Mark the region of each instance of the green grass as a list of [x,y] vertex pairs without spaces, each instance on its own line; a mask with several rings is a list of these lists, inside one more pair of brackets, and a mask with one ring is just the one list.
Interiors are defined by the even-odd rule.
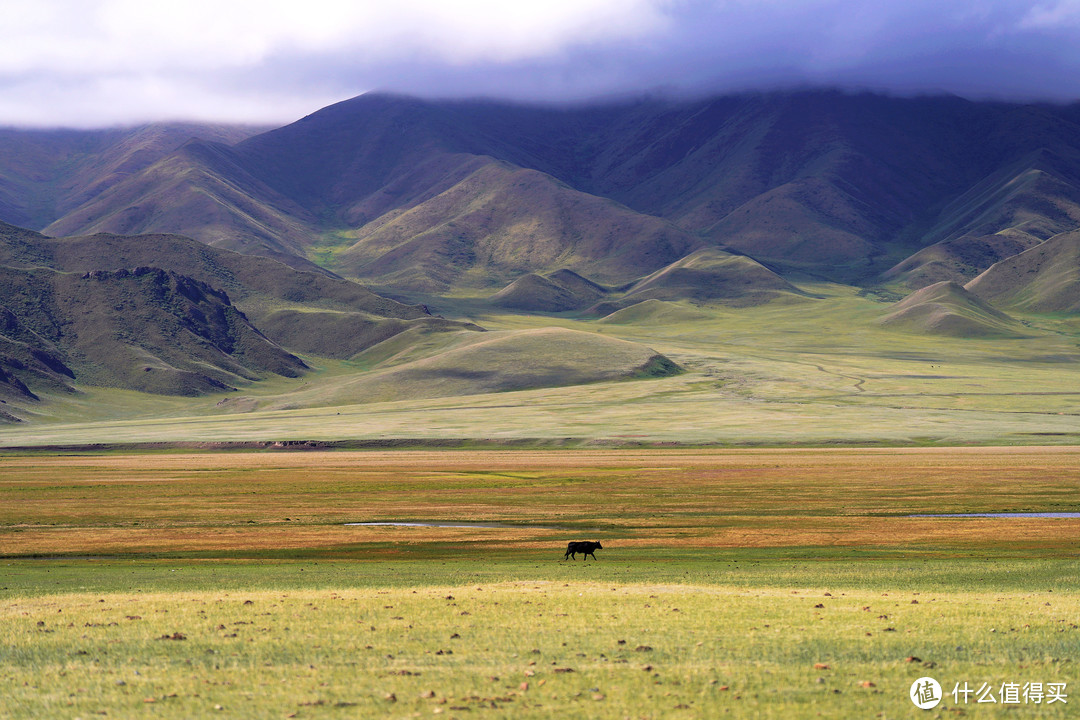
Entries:
[[[3,718],[156,716],[165,718],[510,717],[908,717],[908,687],[928,674],[950,691],[955,683],[1074,682],[1080,627],[1078,521],[924,520],[903,517],[915,511],[1074,509],[1077,464],[1071,448],[906,450],[207,453],[203,454],[21,454],[0,456],[0,712]],[[344,527],[343,521],[406,519],[500,521],[512,526],[490,530]],[[562,560],[567,537],[602,539],[596,561]],[[1066,717],[1070,706],[1059,703],[1023,709],[1040,717]],[[937,713],[993,711],[947,699]]]
[[[1075,562],[975,561],[812,561],[733,553],[719,559],[691,553],[678,558],[600,551],[603,562],[566,564],[552,558],[351,563],[287,563],[23,561],[5,567],[8,587],[0,593],[5,718],[117,715],[256,717],[403,717],[440,712],[448,717],[817,717],[904,717],[915,711],[906,695],[912,680],[929,674],[950,690],[955,682],[1071,682],[1076,658],[1077,568]],[[1038,717],[1067,717],[1068,705],[1038,706]]]
[[[0,430],[1,446],[77,443],[308,439],[326,440],[382,438],[576,441],[586,443],[668,442],[729,445],[842,444],[1073,444],[1080,438],[1080,366],[1076,362],[1076,326],[1053,316],[1031,316],[1025,320],[1036,337],[977,339],[930,337],[888,330],[875,323],[891,306],[859,296],[850,288],[825,285],[807,287],[825,298],[751,308],[689,307],[687,314],[665,313],[662,321],[652,322],[649,315],[629,323],[604,323],[565,316],[529,316],[486,312],[466,298],[432,310],[473,320],[492,330],[528,330],[556,326],[637,342],[670,357],[688,371],[678,377],[426,399],[411,397],[408,382],[380,386],[384,397],[400,393],[401,399],[373,403],[350,393],[359,371],[374,371],[406,347],[379,356],[377,349],[352,362],[305,357],[314,370],[301,379],[274,378],[229,394],[193,399],[175,399],[93,388],[78,396],[51,396],[34,421]],[[446,352],[442,346],[424,352]]]

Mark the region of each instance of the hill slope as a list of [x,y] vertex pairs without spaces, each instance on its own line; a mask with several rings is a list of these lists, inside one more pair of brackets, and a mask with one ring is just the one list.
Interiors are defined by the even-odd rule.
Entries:
[[992,307],[954,282],[942,281],[914,292],[893,306],[893,310],[879,321],[881,325],[914,332],[959,337],[1021,337],[1026,334],[1022,326],[1014,319]]
[[319,389],[288,397],[288,406],[303,405],[367,403],[477,394],[573,385],[614,380],[664,377],[680,372],[678,366],[666,357],[643,345],[590,333],[560,328],[542,328],[533,330],[495,332],[480,334],[460,333],[442,350],[426,357],[387,360],[379,370],[343,379],[336,387]]
[[[261,335],[223,293],[190,278],[156,268],[73,274],[44,269],[24,270],[0,267],[0,304],[5,320],[4,344],[11,349],[20,348],[54,372],[80,383],[124,388],[169,395],[191,395],[224,390],[256,380],[268,373],[294,377],[307,368],[303,362]],[[19,376],[21,367],[7,361],[7,373]],[[23,381],[31,387],[42,369],[31,367],[33,377]]]
[[51,235],[97,234],[105,232],[119,234],[176,233],[192,237],[208,244],[251,254],[271,257],[299,267],[311,267],[302,258],[315,220],[306,210],[281,196],[241,167],[230,149],[224,145],[192,141],[173,153],[97,194],[43,229]]
[[[641,278],[705,244],[737,250],[774,268],[845,282],[869,282],[929,245],[1001,235],[1038,241],[1075,227],[1080,218],[1080,126],[1069,108],[966,101],[949,97],[900,99],[864,94],[808,91],[676,100],[654,99],[559,108],[473,101],[428,101],[374,93],[330,106],[290,125],[235,143],[194,142],[170,154],[130,153],[106,162],[100,144],[89,147],[82,171],[63,176],[72,183],[57,203],[53,170],[34,180],[21,170],[15,182],[0,182],[0,220],[56,215],[49,230],[71,235],[95,232],[182,232],[208,243],[301,264],[330,236],[353,238],[353,248],[336,254],[343,272],[378,280],[381,286],[440,292],[459,284],[501,287],[523,273],[547,273],[564,266],[607,283]],[[983,269],[939,249],[890,274],[918,286],[940,277],[960,279]],[[28,136],[23,159],[58,155]],[[1000,259],[1008,247],[960,253]]]
[[489,298],[492,304],[504,308],[529,312],[560,312],[583,309],[595,303],[609,293],[607,289],[567,269],[563,269],[546,276],[531,273],[523,275]]
[[427,316],[427,311],[421,306],[404,304],[379,296],[360,285],[318,269],[314,272],[301,271],[270,259],[251,256],[207,246],[192,239],[176,235],[143,235],[129,236],[106,234],[78,237],[54,238],[0,223],[0,265],[27,267],[44,266],[67,272],[88,272],[94,270],[116,270],[141,266],[163,267],[227,291],[247,311],[255,311],[264,306],[285,303],[313,304],[328,309],[369,312],[374,315],[410,319]]
[[[385,299],[350,281],[321,272],[302,272],[270,259],[233,253],[175,235],[52,237],[0,223],[0,311],[3,329],[0,333],[0,391],[14,400],[35,401],[39,392],[69,392],[83,383],[155,393],[188,395],[221,391],[271,374],[294,376],[306,366],[283,348],[330,357],[348,357],[397,334],[476,330],[478,326],[431,317],[426,308]],[[239,299],[235,307],[226,291]]]
[[368,278],[384,286],[440,291],[469,280],[485,285],[500,285],[520,274],[568,268],[605,282],[622,283],[670,263],[700,245],[699,241],[670,223],[634,212],[610,200],[582,193],[541,172],[488,162],[442,193],[409,208],[385,215],[357,231],[358,242],[340,255],[341,271],[351,276]]
[[155,123],[136,127],[99,130],[22,130],[0,127],[0,219],[16,225],[41,229],[118,183],[165,157],[193,138],[229,145],[266,130],[260,127],[182,123]]
[[598,309],[605,313],[647,300],[675,300],[714,301],[733,306],[749,306],[763,304],[784,296],[801,297],[806,295],[789,282],[751,258],[728,253],[712,248],[703,248],[649,275],[630,287],[621,298],[603,303]]
[[969,282],[966,287],[972,294],[999,305],[1037,312],[1080,312],[1080,232],[1074,231],[1058,235],[1013,257],[1000,261]]

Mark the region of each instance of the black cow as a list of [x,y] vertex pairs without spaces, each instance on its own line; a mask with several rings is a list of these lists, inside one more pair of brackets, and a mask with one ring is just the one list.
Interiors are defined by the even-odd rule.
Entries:
[[567,557],[576,560],[575,554],[579,553],[583,554],[585,560],[588,556],[592,556],[596,560],[594,553],[595,549],[603,549],[601,543],[592,541],[572,541],[568,543],[566,554],[564,556],[564,561]]

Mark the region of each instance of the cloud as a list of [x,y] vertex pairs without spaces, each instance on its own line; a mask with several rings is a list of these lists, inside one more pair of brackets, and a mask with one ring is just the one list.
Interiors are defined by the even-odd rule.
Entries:
[[1080,99],[1080,0],[904,0],[518,0],[392,0],[187,0],[183,3],[159,3],[142,0],[5,0],[5,43],[0,46],[0,124],[94,125],[166,119],[284,122],[334,101],[376,88],[442,96],[482,95],[551,100],[640,92],[660,88],[691,91],[825,84],[907,92],[942,91],[977,97]]
[[1022,28],[1049,30],[1054,31],[1066,28],[1074,29],[1080,26],[1080,0],[1059,0],[1055,2],[1038,3],[1027,12],[1021,23]]

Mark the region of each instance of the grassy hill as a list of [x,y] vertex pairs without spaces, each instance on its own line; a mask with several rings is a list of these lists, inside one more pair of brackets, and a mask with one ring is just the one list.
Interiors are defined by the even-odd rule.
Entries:
[[991,235],[981,236],[964,235],[960,237],[935,243],[917,252],[884,273],[883,278],[889,281],[896,281],[909,288],[917,289],[943,281],[966,283],[998,261],[1018,254],[1043,241],[1012,228]]
[[609,293],[608,289],[569,270],[563,269],[545,276],[531,273],[521,276],[489,298],[489,302],[499,307],[528,312],[548,312],[553,313],[583,309],[592,305]]
[[703,248],[647,276],[631,286],[619,300],[604,304],[607,306],[625,306],[646,300],[679,300],[714,301],[736,306],[758,305],[782,297],[804,297],[805,293],[753,259],[728,253],[712,248]]
[[314,219],[308,211],[284,198],[242,168],[226,145],[192,141],[162,159],[95,195],[44,229],[46,233],[54,235],[96,234],[105,232],[119,234],[177,233],[192,237],[210,245],[273,258],[302,267],[309,264],[302,261]]
[[19,267],[45,266],[68,272],[87,272],[100,269],[115,270],[146,265],[166,268],[225,290],[247,311],[257,312],[262,309],[291,303],[310,304],[327,309],[367,312],[376,315],[406,319],[420,318],[429,314],[422,306],[408,305],[379,296],[362,286],[309,264],[310,271],[302,271],[273,260],[218,249],[179,235],[146,235],[128,236],[109,234],[63,238],[54,238],[0,223],[0,265]]
[[[88,384],[159,394],[188,395],[222,391],[276,374],[292,378],[307,369],[304,363],[283,348],[330,358],[349,357],[402,332],[419,340],[425,333],[480,329],[476,325],[432,317],[424,307],[396,302],[324,271],[303,272],[270,259],[225,251],[176,235],[119,236],[106,234],[72,238],[56,238],[0,223],[0,270],[6,286],[0,290],[0,369],[0,398],[25,403],[39,400],[39,393],[69,393]],[[13,406],[5,415],[19,417]]]
[[[644,345],[581,331],[554,327],[483,333],[458,333],[444,335],[439,350],[418,356],[410,349],[385,354],[378,345],[368,351],[370,358],[381,358],[373,370],[367,373],[346,375],[310,391],[292,394],[283,403],[286,407],[377,403],[391,401],[500,393],[530,389],[572,386],[608,381],[667,377],[679,373],[679,367],[667,357]],[[258,407],[262,410],[272,410],[282,405],[262,403]]]
[[979,297],[1005,307],[1013,307],[1029,311],[1053,313],[1080,313],[1080,231],[1059,234],[1042,243],[1019,254],[996,263],[965,286],[968,290]]
[[[4,345],[21,347],[55,372],[83,384],[111,386],[167,395],[193,395],[226,390],[258,379],[268,373],[294,377],[306,369],[305,363],[265,338],[230,302],[226,294],[190,278],[156,268],[142,267],[134,270],[96,271],[80,275],[45,269],[23,270],[0,267],[0,304],[6,311]],[[9,374],[19,367],[8,361]]]
[[155,163],[193,138],[231,144],[264,131],[261,127],[212,124],[172,123],[155,123],[136,127],[98,130],[25,130],[0,127],[0,219],[16,225],[41,229],[128,177]]
[[1069,231],[1080,225],[1080,180],[1077,176],[1075,163],[1053,156],[1048,150],[1040,149],[1014,165],[996,172],[947,205],[924,236],[925,240],[941,239],[914,254],[884,273],[884,278],[900,280],[910,287],[916,288],[942,280],[966,282],[999,261],[1015,255],[1059,233]]
[[943,281],[917,290],[893,306],[893,310],[879,321],[884,326],[916,332],[974,338],[994,336],[1022,337],[1028,334],[1016,320],[994,308],[956,283],[949,281]]
[[672,326],[699,321],[706,321],[712,318],[709,313],[686,304],[654,299],[648,299],[613,312],[599,319],[598,323],[620,325],[653,325]]
[[667,222],[635,212],[613,201],[579,192],[543,173],[491,161],[437,196],[399,212],[389,213],[356,231],[357,242],[339,255],[340,271],[351,276],[366,278],[382,286],[440,291],[462,283],[499,285],[522,274],[568,268],[607,283],[624,283],[676,260],[700,245],[700,241]]

